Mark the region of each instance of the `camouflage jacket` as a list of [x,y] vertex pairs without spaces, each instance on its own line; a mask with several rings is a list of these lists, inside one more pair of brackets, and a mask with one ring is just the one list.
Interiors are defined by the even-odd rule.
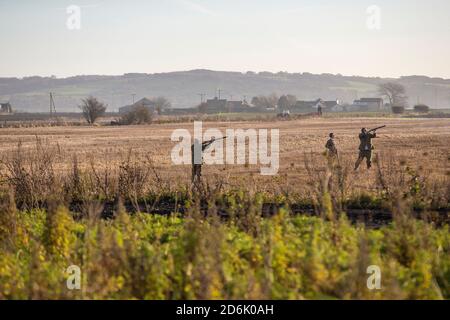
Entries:
[[[209,140],[202,143],[201,146],[200,163],[197,164],[202,164],[203,162],[203,152],[214,142],[213,140]],[[191,163],[194,164],[195,164],[195,147],[196,143],[195,143],[191,145]]]

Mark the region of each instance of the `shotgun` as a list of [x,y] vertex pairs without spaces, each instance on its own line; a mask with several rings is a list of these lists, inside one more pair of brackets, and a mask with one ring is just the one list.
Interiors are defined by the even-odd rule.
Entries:
[[383,126],[382,126],[369,130],[368,133],[378,131],[376,130],[384,128],[387,126],[385,125]]

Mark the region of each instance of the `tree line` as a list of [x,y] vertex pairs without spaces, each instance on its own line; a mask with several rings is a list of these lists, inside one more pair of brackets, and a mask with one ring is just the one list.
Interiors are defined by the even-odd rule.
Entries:
[[[83,116],[88,124],[93,124],[100,118],[105,115],[108,106],[93,96],[90,96],[82,100],[81,105],[78,106],[81,111]],[[145,106],[141,106],[137,105],[128,112],[121,117],[118,121],[119,124],[140,124],[151,123],[153,118],[153,113]],[[161,96],[153,99],[155,110],[159,115],[164,109],[171,108],[171,102],[166,98]]]
[[[395,82],[386,82],[378,85],[378,95],[388,101],[393,110],[404,108],[407,104],[406,90],[404,86]],[[278,108],[282,110],[287,110],[295,106],[297,102],[297,96],[289,94],[279,96],[275,93],[268,95],[262,95],[254,96],[251,101],[252,105],[259,108]],[[82,99],[82,103],[79,107],[85,119],[89,124],[93,124],[106,113],[107,105],[92,96],[87,98]],[[145,106],[137,106],[121,117],[119,124],[138,124],[151,123],[153,116],[152,112]],[[164,97],[158,97],[153,100],[156,112],[161,113],[163,110],[171,107],[170,101]],[[208,106],[205,102],[198,106],[199,113],[205,113]]]

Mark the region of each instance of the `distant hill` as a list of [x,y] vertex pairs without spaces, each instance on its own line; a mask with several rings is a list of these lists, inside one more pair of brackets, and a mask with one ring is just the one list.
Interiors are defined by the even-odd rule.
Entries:
[[200,101],[199,93],[204,93],[210,98],[215,96],[219,87],[221,91],[221,96],[228,99],[240,100],[245,95],[249,101],[255,95],[275,93],[280,94],[294,94],[300,99],[338,99],[349,102],[361,97],[377,97],[377,84],[386,81],[397,81],[406,87],[410,105],[414,105],[418,101],[429,105],[433,108],[450,108],[450,79],[434,78],[423,76],[408,76],[394,79],[326,74],[292,73],[249,72],[245,73],[201,70],[151,74],[132,73],[119,76],[104,76],[96,75],[78,76],[60,79],[49,77],[0,78],[0,102],[9,101],[16,110],[31,112],[46,112],[49,107],[49,92],[54,92],[54,99],[58,112],[76,112],[81,99],[89,95],[94,95],[109,105],[109,111],[117,111],[119,107],[130,104],[134,92],[136,101],[143,97],[166,96],[175,108],[185,108],[197,105]]

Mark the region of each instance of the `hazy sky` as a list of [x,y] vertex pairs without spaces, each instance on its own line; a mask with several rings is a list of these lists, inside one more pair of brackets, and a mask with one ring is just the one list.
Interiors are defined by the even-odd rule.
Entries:
[[[141,0],[0,0],[0,76],[55,75],[59,77],[83,74],[121,74],[129,72],[152,73],[203,68],[216,70],[243,71],[278,71],[324,73],[339,73],[347,75],[394,76],[417,74],[450,78],[450,0],[343,0]],[[70,4],[81,7],[81,30],[69,30],[66,25],[69,14],[65,11]],[[366,25],[370,15],[366,9],[374,4],[381,9],[380,29],[371,29]]]

